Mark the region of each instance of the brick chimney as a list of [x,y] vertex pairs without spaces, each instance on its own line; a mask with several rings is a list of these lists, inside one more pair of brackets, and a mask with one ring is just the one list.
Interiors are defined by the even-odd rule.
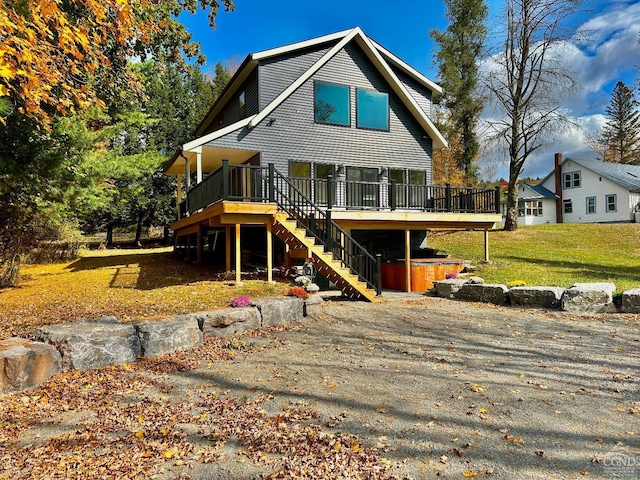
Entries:
[[555,192],[558,198],[556,200],[556,223],[563,223],[563,190],[562,171],[561,166],[563,158],[561,153],[556,153],[554,159]]

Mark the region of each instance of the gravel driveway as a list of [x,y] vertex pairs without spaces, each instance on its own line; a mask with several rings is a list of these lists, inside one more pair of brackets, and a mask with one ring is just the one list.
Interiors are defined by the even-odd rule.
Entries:
[[[365,444],[379,447],[395,465],[391,474],[411,479],[485,477],[504,479],[640,478],[640,315],[583,316],[455,302],[444,299],[397,295],[376,303],[326,301],[319,316],[307,319],[300,330],[278,333],[286,345],[217,365],[200,379],[214,382],[239,397],[270,393],[275,397],[267,406],[275,412],[291,404],[315,408],[339,431],[359,435]],[[210,478],[219,467],[214,467],[202,472],[203,478]]]
[[[252,345],[256,348],[239,348],[230,360],[203,361],[200,350],[193,351],[202,367],[190,371],[158,373],[142,369],[97,372],[90,384],[75,388],[90,392],[80,398],[88,407],[64,406],[72,417],[28,421],[34,427],[22,434],[20,452],[55,452],[65,444],[86,453],[82,438],[81,422],[108,441],[120,429],[124,431],[119,449],[128,448],[126,442],[143,443],[153,429],[161,440],[175,427],[163,427],[160,422],[174,418],[188,442],[221,445],[223,457],[211,462],[157,469],[157,478],[229,479],[290,478],[282,467],[274,473],[274,463],[253,463],[236,437],[251,430],[253,418],[270,428],[276,439],[322,437],[330,453],[340,451],[355,457],[372,447],[392,476],[401,479],[463,478],[528,479],[640,479],[640,315],[585,316],[466,303],[417,295],[387,294],[380,303],[327,301],[296,329],[231,340],[234,345]],[[33,401],[42,412],[64,402],[64,388],[57,398],[42,403],[43,390],[36,390],[31,399],[27,396],[6,398],[29,408]],[[108,391],[104,377],[127,383],[107,399],[99,392]],[[319,411],[311,420],[318,428],[287,416]],[[223,442],[207,433],[230,424]],[[18,451],[13,449],[0,457],[15,463]],[[287,442],[291,455],[306,445]],[[267,455],[278,463],[277,455],[254,452],[254,456]],[[218,420],[211,420],[212,408],[218,409]],[[8,471],[26,473],[25,468],[12,469],[10,462]],[[235,414],[243,409],[254,409],[245,415]],[[251,441],[262,442],[259,431]],[[322,458],[311,451],[312,462]],[[126,463],[126,451],[117,459]],[[379,478],[375,471],[365,478]]]

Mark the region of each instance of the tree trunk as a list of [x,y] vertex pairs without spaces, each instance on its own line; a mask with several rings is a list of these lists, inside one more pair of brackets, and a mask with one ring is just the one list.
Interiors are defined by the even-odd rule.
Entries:
[[508,186],[507,197],[505,220],[504,230],[509,231],[514,231],[518,229],[518,194],[517,175],[515,180],[511,178]]
[[113,232],[114,226],[113,222],[109,222],[106,226],[106,235],[105,246],[108,248],[112,246],[113,244]]
[[164,239],[164,243],[168,245],[170,240],[170,230],[168,225],[164,225],[163,229]]

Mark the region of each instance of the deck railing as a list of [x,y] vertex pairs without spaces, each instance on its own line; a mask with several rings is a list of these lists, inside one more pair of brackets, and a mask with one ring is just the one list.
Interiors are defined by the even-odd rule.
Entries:
[[[317,243],[323,245],[326,252],[331,252],[333,256],[377,293],[381,294],[381,257],[372,255],[334,222],[331,218],[331,208],[321,208],[310,199],[305,184],[301,185],[278,172],[272,164],[267,167],[244,165],[231,166],[225,161],[222,168],[207,177],[188,191],[186,200],[181,206],[181,210],[189,214],[221,200],[235,200],[276,203],[289,217],[296,220],[298,226],[305,229],[310,236],[316,239]],[[332,191],[324,190],[325,205],[333,204]]]
[[462,187],[421,185],[375,182],[337,181],[330,177],[323,179],[288,178],[275,169],[273,163],[266,167],[247,165],[231,165],[225,160],[222,167],[188,190],[186,200],[180,205],[181,215],[188,215],[222,200],[233,200],[275,203],[322,245],[363,281],[380,294],[381,290],[381,258],[373,256],[334,222],[331,218],[333,208],[387,210],[404,210],[428,212],[499,213],[500,189],[482,189]]

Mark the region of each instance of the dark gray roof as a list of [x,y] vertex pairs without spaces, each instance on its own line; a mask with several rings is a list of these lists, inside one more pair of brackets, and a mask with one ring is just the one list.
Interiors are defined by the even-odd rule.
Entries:
[[593,159],[571,159],[567,158],[565,161],[570,160],[619,185],[635,193],[640,193],[640,166],[607,162]]
[[556,194],[539,184],[534,184],[524,183],[521,185],[525,185],[543,198],[556,199]]

